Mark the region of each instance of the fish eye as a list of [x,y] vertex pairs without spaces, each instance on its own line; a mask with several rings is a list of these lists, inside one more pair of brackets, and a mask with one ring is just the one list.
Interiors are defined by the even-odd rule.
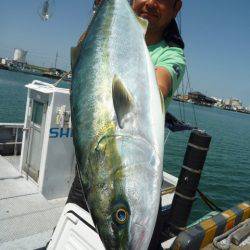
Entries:
[[126,223],[128,219],[129,215],[127,211],[123,208],[119,208],[116,212],[115,215],[115,219],[117,223],[122,225]]

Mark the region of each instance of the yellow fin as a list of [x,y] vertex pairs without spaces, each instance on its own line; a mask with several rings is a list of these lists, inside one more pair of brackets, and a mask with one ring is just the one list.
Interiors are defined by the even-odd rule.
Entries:
[[160,99],[161,103],[162,113],[165,114],[165,108],[164,101],[164,97],[159,87],[158,87],[160,95]]
[[78,59],[80,53],[81,43],[79,44],[75,47],[71,47],[71,69],[72,71]]
[[145,36],[147,29],[148,25],[148,21],[145,19],[138,16],[136,16],[137,19],[143,30]]
[[120,79],[115,75],[113,80],[112,87],[112,92],[114,109],[116,114],[118,124],[120,128],[123,128],[123,119],[126,114],[130,111],[131,107],[133,104],[133,98]]
[[72,71],[78,59],[80,52],[80,51],[82,44],[84,41],[87,35],[87,32],[84,32],[81,36],[76,47],[71,47],[71,69]]

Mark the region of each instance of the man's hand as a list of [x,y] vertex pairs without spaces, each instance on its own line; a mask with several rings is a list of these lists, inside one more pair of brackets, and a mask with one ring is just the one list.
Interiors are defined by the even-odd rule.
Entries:
[[155,69],[157,82],[160,89],[164,97],[167,97],[172,86],[172,79],[171,75],[165,68],[161,67],[158,67]]

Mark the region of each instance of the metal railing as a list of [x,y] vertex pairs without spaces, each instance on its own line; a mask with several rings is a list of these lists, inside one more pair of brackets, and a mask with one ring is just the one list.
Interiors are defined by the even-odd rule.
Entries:
[[3,155],[12,155],[10,154],[16,155],[21,151],[22,137],[23,132],[23,128],[24,124],[22,123],[0,123],[0,154]]

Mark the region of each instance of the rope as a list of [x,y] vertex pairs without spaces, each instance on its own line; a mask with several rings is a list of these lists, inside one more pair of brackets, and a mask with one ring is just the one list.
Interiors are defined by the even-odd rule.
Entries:
[[83,183],[81,178],[81,174],[80,172],[78,163],[76,163],[76,172],[77,170],[76,176],[78,176],[81,188],[82,194],[82,200],[86,205],[88,209],[88,213],[90,210],[90,209],[87,202],[84,192]]
[[57,87],[58,84],[63,80],[66,75],[70,73],[71,72],[65,72],[60,79],[56,81],[56,82],[52,84],[53,86]]
[[[183,121],[186,121],[185,108],[184,104],[185,105],[184,101],[183,103],[182,101],[183,116]],[[186,95],[185,94],[184,89],[184,83],[182,79],[182,96]]]
[[230,249],[232,240],[235,234],[241,230],[241,228],[246,228],[249,222],[249,220],[248,220],[240,223],[236,226],[229,230],[223,234],[214,238],[213,240],[213,244],[216,249],[222,250],[226,250]]
[[182,12],[181,9],[177,16],[177,22],[179,29],[180,34],[182,34]]
[[[183,117],[182,112],[180,101],[178,101],[179,111],[180,116],[180,120],[183,121]],[[176,91],[178,96],[179,94],[180,96],[178,88]]]
[[202,192],[197,188],[197,192],[198,192],[201,198],[209,208],[213,211],[218,211],[222,212],[224,211],[220,208],[213,202]]
[[[186,69],[187,81],[187,88],[189,88],[190,93],[191,91],[191,87],[189,73],[188,67],[186,65]],[[194,117],[195,126],[198,127],[197,117],[196,114],[194,105],[192,102],[192,105]]]
[[[182,95],[186,94],[188,94],[188,88],[191,93],[191,87],[189,74],[189,70],[187,64],[186,67],[186,71],[187,81],[186,88],[184,88],[184,84],[182,79]],[[177,21],[180,33],[181,35],[182,33],[182,12],[180,11],[177,17]],[[181,106],[179,102],[179,106],[181,118],[183,121],[185,121],[185,110],[184,103],[182,103],[182,108],[183,112],[181,112]],[[196,114],[194,105],[192,102],[192,106],[194,117],[194,122],[196,127],[198,127],[197,117]],[[184,120],[182,118],[182,114],[184,119]]]
[[[185,106],[184,102],[182,103],[178,102],[179,108],[180,117],[182,121],[185,121],[186,120],[185,113]],[[180,11],[177,17],[177,23],[179,30],[181,36],[182,33],[182,15],[181,11]],[[184,83],[183,78],[181,83],[182,89],[182,97],[185,94],[184,89]],[[177,93],[179,96],[179,92],[177,89]]]
[[168,139],[171,132],[170,129],[166,137],[164,143],[164,147]]

